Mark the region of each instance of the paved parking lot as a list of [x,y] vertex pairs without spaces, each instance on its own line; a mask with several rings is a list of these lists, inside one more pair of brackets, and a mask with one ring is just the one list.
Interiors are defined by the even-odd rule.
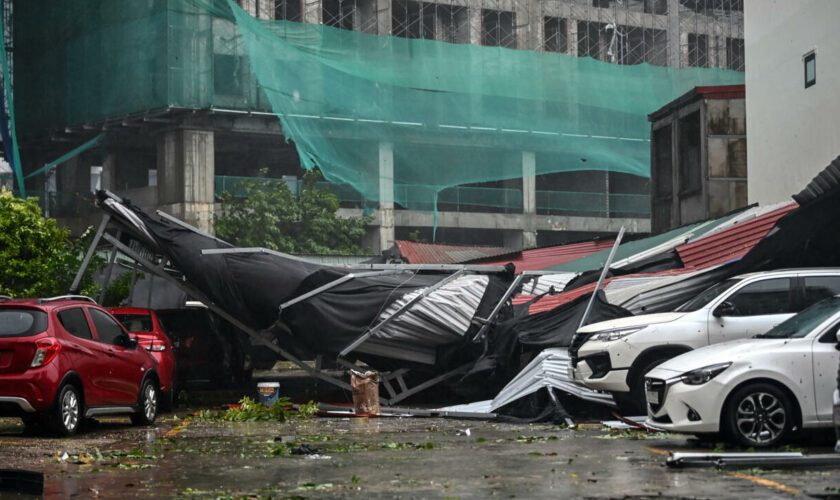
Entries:
[[[680,436],[647,434],[637,431],[609,431],[594,422],[572,431],[549,425],[520,425],[418,418],[347,419],[317,418],[280,423],[270,422],[235,423],[203,420],[167,414],[154,428],[133,428],[123,419],[103,420],[76,438],[56,439],[25,435],[16,420],[0,418],[0,468],[21,468],[44,472],[46,497],[160,497],[183,496],[234,498],[322,498],[326,497],[385,498],[544,498],[711,497],[778,498],[794,495],[829,496],[840,493],[840,471],[830,470],[767,471],[763,470],[721,471],[713,469],[669,470],[663,463],[670,450],[688,450],[700,444]],[[811,446],[806,452],[828,453],[829,447]]]

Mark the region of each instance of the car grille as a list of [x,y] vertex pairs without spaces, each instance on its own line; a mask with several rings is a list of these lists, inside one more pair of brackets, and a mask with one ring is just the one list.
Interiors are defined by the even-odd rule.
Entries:
[[651,378],[646,378],[645,384],[646,398],[648,402],[648,406],[653,414],[659,411],[664,403],[666,392],[666,384],[664,380]]

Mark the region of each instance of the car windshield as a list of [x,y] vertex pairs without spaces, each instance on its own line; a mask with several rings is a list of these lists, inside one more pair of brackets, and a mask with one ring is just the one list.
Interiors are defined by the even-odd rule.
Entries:
[[123,324],[128,331],[133,332],[149,332],[153,330],[152,320],[150,314],[114,314],[114,316],[119,322]]
[[37,310],[19,309],[0,309],[0,338],[11,337],[30,336],[42,332],[46,330],[48,321],[46,313]]
[[675,310],[677,312],[691,312],[696,311],[704,307],[713,300],[730,288],[742,280],[736,279],[731,279],[719,283],[707,289]]
[[789,338],[801,338],[806,336],[826,320],[838,312],[840,312],[840,297],[831,297],[811,306],[800,313],[777,325],[766,333],[754,336],[757,338],[784,339]]

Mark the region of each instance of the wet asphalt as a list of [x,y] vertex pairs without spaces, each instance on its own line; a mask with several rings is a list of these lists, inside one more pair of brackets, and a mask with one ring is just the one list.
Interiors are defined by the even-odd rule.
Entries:
[[[570,430],[547,424],[513,424],[421,418],[315,418],[285,422],[236,423],[202,420],[184,412],[163,416],[153,428],[133,428],[125,418],[103,419],[70,440],[27,435],[15,419],[0,419],[0,469],[24,469],[45,473],[45,498],[159,498],[182,497],[207,498],[721,498],[780,498],[814,496],[823,498],[840,495],[840,469],[792,470],[718,470],[713,468],[672,470],[663,465],[669,451],[709,451],[719,445],[699,443],[678,435],[651,434],[641,431],[611,431],[594,422]],[[811,453],[828,453],[832,444],[824,440],[802,450]],[[14,495],[0,492],[2,498]]]

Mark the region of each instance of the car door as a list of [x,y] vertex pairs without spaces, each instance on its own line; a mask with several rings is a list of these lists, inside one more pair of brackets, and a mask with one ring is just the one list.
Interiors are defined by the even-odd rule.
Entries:
[[840,352],[838,352],[837,332],[840,327],[840,322],[813,340],[812,348],[812,357],[814,388],[814,400],[816,405],[817,417],[821,422],[831,422],[833,418],[833,393],[837,388],[838,364],[840,364]]
[[[750,283],[732,291],[713,308],[709,312],[708,324],[709,340],[711,344],[746,338],[763,333],[793,315],[794,306],[792,289],[793,278],[771,278]],[[727,302],[731,306],[728,312],[718,313]]]
[[89,320],[82,307],[77,306],[56,311],[57,322],[63,330],[63,336],[62,349],[68,353],[75,371],[82,380],[85,402],[87,406],[97,406],[105,404],[108,389],[107,376],[107,371],[103,369],[102,361],[107,355],[105,348],[95,340]]
[[107,404],[120,405],[133,405],[137,403],[140,386],[144,373],[144,367],[136,348],[129,348],[119,344],[121,338],[124,342],[128,335],[120,324],[108,314],[96,308],[87,308],[97,335],[98,341],[104,346],[107,352],[103,368],[107,368]]

